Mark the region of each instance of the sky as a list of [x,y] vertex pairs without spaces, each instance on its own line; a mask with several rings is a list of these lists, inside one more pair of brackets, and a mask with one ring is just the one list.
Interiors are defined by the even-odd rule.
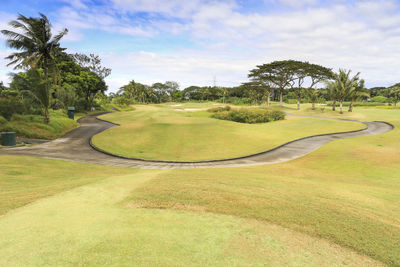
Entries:
[[[257,65],[279,60],[293,59],[319,64],[337,70],[341,68],[350,69],[355,73],[360,72],[368,87],[381,86],[389,86],[400,81],[400,1],[384,0],[347,1],[343,0],[233,0],[219,1],[197,0],[1,0],[0,11],[0,29],[9,29],[8,22],[16,18],[18,14],[34,17],[40,12],[46,15],[52,23],[54,34],[66,27],[70,32],[61,40],[61,46],[66,48],[69,53],[94,53],[100,55],[104,66],[112,69],[112,74],[105,79],[110,92],[115,92],[122,86],[132,80],[147,84],[158,82],[177,81],[182,89],[191,85],[206,86],[215,84],[219,86],[235,86],[247,81],[247,73]],[[12,51],[6,47],[4,36],[0,35],[0,82],[9,83],[9,73],[15,71],[4,58]]]

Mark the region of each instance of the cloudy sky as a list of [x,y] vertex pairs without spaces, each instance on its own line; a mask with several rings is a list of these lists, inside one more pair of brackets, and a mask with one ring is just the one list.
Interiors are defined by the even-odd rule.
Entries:
[[[110,91],[114,91],[131,80],[149,84],[169,80],[178,81],[182,88],[192,85],[212,85],[215,79],[218,86],[235,86],[247,80],[248,70],[260,64],[276,60],[291,59],[307,61],[335,69],[343,68],[361,72],[361,77],[365,79],[367,87],[378,86],[387,86],[400,81],[400,2],[396,1],[294,0],[233,0],[219,1],[197,0],[1,0],[0,15],[0,29],[6,28],[9,21],[16,18],[18,13],[28,16],[38,16],[39,11],[48,16],[52,23],[55,32],[65,27],[69,29],[69,33],[62,41],[62,46],[68,48],[69,52],[95,53],[100,55],[105,66],[112,69],[112,75],[106,79]],[[0,80],[9,83],[7,73],[14,71],[3,58],[11,52],[5,45],[4,38],[0,35]]]

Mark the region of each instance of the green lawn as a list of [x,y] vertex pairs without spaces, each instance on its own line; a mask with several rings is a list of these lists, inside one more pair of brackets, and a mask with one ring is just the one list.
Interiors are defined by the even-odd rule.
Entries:
[[276,224],[315,236],[320,237],[350,248],[391,265],[400,265],[400,130],[400,110],[373,110],[357,110],[352,114],[347,113],[342,116],[328,112],[323,114],[316,112],[301,112],[320,116],[343,117],[364,120],[384,120],[392,123],[397,127],[394,131],[380,135],[340,140],[330,143],[304,157],[287,163],[244,168],[177,170],[166,173],[140,187],[132,194],[131,203],[137,207],[189,210],[198,210],[255,219]]
[[355,130],[365,128],[363,124],[352,122],[343,122],[286,116],[286,120],[259,124],[245,124],[208,118],[211,114],[203,110],[213,106],[209,103],[189,103],[184,105],[178,104],[139,106],[132,112],[106,114],[100,118],[121,124],[121,127],[115,127],[97,135],[93,139],[94,145],[108,152],[123,156],[164,160],[180,160],[184,161],[218,159],[242,156],[267,150],[297,138],[318,134]]
[[[201,208],[190,211],[147,209],[139,208],[128,201],[137,188],[175,171],[135,170],[82,164],[41,159],[33,159],[22,157],[9,157],[1,156],[2,162],[6,161],[24,172],[28,165],[35,163],[37,175],[32,175],[32,180],[41,180],[44,188],[50,183],[44,178],[59,173],[66,172],[64,176],[57,179],[58,184],[69,183],[70,176],[78,176],[70,170],[75,170],[81,178],[85,176],[91,183],[76,188],[64,187],[58,194],[37,200],[26,206],[12,210],[0,217],[0,266],[7,266],[173,266],[344,266],[380,266],[378,262],[325,240],[308,236],[286,228],[260,221],[204,212]],[[21,188],[20,176],[14,172],[6,172],[2,167],[0,181],[9,179],[8,196],[21,195],[13,191],[12,181],[15,188]],[[26,181],[25,186],[33,191],[42,191],[39,186],[33,187]],[[16,191],[28,191],[22,188]],[[111,177],[102,179],[106,175]]]
[[0,121],[0,132],[9,131],[16,132],[17,136],[21,137],[43,139],[55,139],[65,134],[80,125],[77,122],[68,118],[67,115],[59,111],[50,110],[50,124],[45,124],[43,120],[43,116],[39,115],[24,115],[14,114],[10,121],[2,123]]
[[[326,145],[306,156],[287,163],[260,166],[214,169],[161,170],[138,170],[33,158],[0,156],[0,206],[2,210],[0,217],[0,266],[34,265],[89,266],[107,265],[124,266],[139,265],[158,266],[377,266],[380,262],[393,266],[400,266],[400,110],[356,109],[354,113],[339,113],[303,110],[297,113],[321,116],[349,118],[361,120],[382,120],[390,122],[396,127],[393,131],[380,135],[337,140]],[[187,113],[166,105],[161,107],[146,107],[155,110],[150,120],[177,120],[174,114]],[[208,119],[203,111],[194,111],[182,116],[182,120],[189,119]],[[122,121],[141,111],[139,106],[135,112],[109,114]]]

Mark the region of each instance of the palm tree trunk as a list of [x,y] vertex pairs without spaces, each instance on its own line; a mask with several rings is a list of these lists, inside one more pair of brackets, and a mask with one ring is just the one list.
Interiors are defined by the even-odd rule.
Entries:
[[352,112],[353,108],[354,99],[352,99],[350,104],[348,112]]
[[267,96],[267,107],[270,107],[270,97],[271,93],[268,93]]
[[343,100],[340,100],[340,112],[338,113],[343,114],[343,108],[342,110],[343,106]]
[[300,110],[300,95],[297,95],[297,110]]
[[280,106],[283,107],[283,90],[281,90],[280,93]]
[[315,102],[312,102],[312,110],[315,110]]
[[334,99],[333,102],[332,107],[332,111],[335,111],[336,109],[336,99]]
[[45,107],[45,111],[44,122],[45,124],[49,124],[50,120],[50,117],[48,107]]

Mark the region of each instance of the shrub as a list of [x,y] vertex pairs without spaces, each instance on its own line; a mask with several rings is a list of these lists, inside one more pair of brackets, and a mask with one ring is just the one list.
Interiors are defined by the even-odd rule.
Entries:
[[371,102],[386,103],[388,102],[388,98],[384,96],[376,96],[372,98],[371,101]]
[[[248,105],[252,104],[252,100],[249,98],[230,97],[229,97],[226,97],[225,99],[225,103],[236,105]],[[222,98],[217,101],[221,103],[223,102],[223,98]]]
[[11,97],[7,98],[0,98],[0,115],[4,117],[5,119],[10,120],[13,114],[22,114],[26,112],[24,104],[18,99],[14,97]]
[[263,123],[272,121],[283,120],[285,117],[285,113],[281,111],[274,111],[262,109],[252,109],[240,108],[242,109],[226,111],[218,112],[214,113],[211,117],[224,120],[228,120],[243,123]]
[[227,105],[228,106],[222,107],[214,107],[207,110],[209,112],[215,113],[217,112],[230,111],[231,109],[231,107]]
[[0,124],[4,124],[8,122],[4,117],[0,115]]

